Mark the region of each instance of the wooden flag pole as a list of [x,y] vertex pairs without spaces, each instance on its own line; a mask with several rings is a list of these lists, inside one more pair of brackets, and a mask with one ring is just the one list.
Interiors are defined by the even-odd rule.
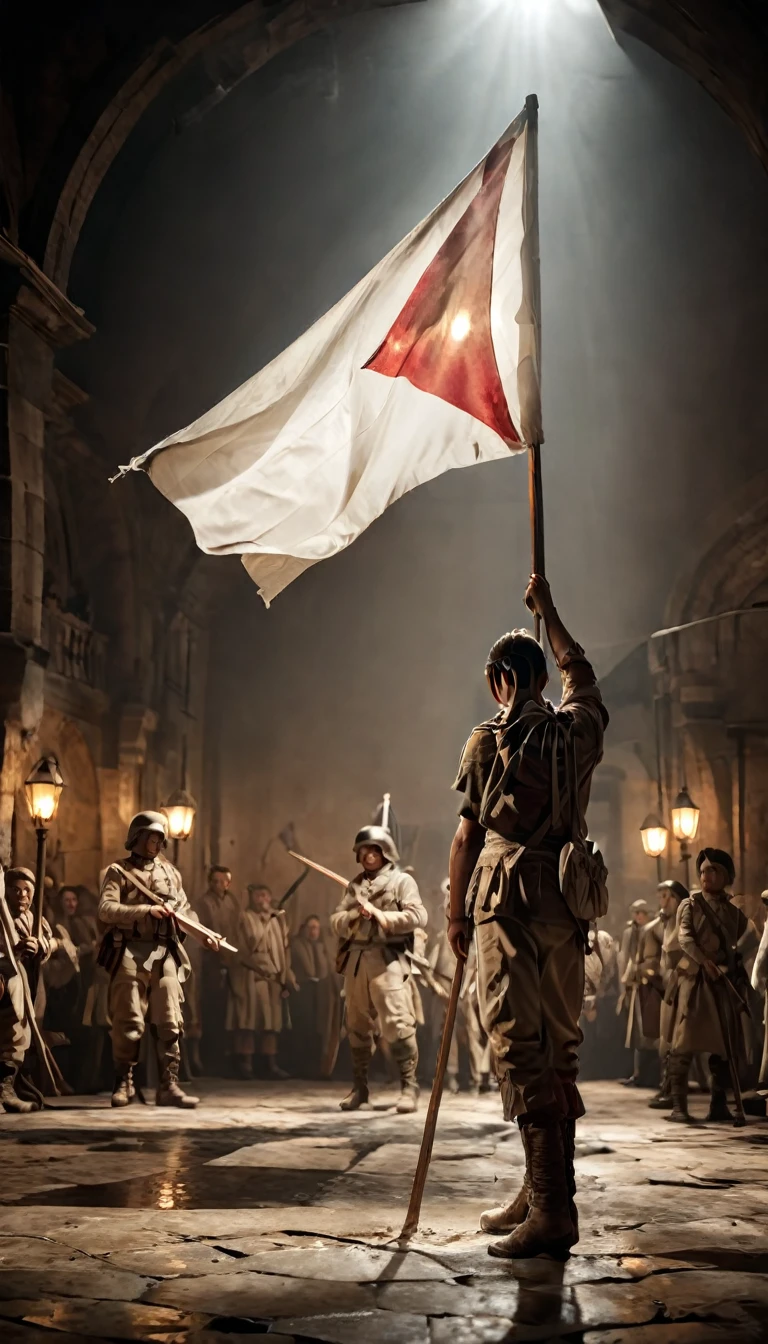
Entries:
[[[532,573],[545,577],[545,559],[544,524],[540,444],[536,443],[529,448],[529,502],[531,533]],[[535,613],[534,618],[534,632],[537,640],[541,641],[541,617]]]
[[458,958],[447,1006],[437,1063],[417,1165],[407,1215],[398,1240],[409,1240],[417,1231],[426,1180],[430,1163],[448,1060],[462,984],[465,965],[465,958]]

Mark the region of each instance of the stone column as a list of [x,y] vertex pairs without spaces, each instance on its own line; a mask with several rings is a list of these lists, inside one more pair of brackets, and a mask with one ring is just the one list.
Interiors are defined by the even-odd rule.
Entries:
[[51,401],[54,349],[90,335],[93,329],[78,308],[71,304],[23,253],[4,237],[0,237],[0,862],[10,858],[11,828],[15,793],[21,783],[21,752],[38,729],[43,710],[44,671],[48,656],[40,641],[44,558],[44,458],[45,418]]

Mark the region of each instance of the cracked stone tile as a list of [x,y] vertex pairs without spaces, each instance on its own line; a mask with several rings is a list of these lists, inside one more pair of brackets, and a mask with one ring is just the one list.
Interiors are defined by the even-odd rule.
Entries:
[[292,1331],[294,1335],[331,1344],[359,1344],[363,1340],[368,1344],[429,1344],[430,1338],[426,1317],[380,1311],[371,1311],[345,1315],[319,1315],[301,1318],[294,1318],[281,1322],[281,1328]]
[[622,1235],[625,1251],[653,1255],[669,1255],[684,1260],[691,1251],[716,1251],[724,1247],[730,1250],[758,1253],[765,1252],[768,1230],[764,1224],[744,1219],[715,1218],[658,1225],[645,1225]]
[[299,1280],[295,1278],[245,1271],[234,1274],[207,1275],[195,1278],[168,1280],[149,1289],[141,1300],[150,1303],[231,1316],[280,1317],[301,1313],[305,1314],[348,1313],[373,1309],[375,1305],[372,1288],[358,1284]]
[[58,1267],[48,1270],[0,1269],[0,1300],[6,1301],[18,1298],[51,1297],[76,1297],[105,1299],[129,1302],[139,1297],[147,1288],[152,1280],[125,1271],[113,1270],[89,1259],[86,1269],[79,1260],[71,1269]]
[[29,1237],[0,1235],[0,1270],[13,1268],[30,1270],[54,1267],[59,1268],[78,1263],[84,1266],[92,1264],[87,1256],[70,1247],[64,1247],[50,1240]]
[[527,1260],[507,1261],[496,1259],[488,1255],[487,1248],[490,1238],[483,1238],[483,1245],[454,1251],[450,1248],[436,1249],[434,1253],[440,1261],[448,1266],[453,1277],[512,1278],[525,1283],[574,1285],[572,1284],[606,1281],[637,1281],[657,1272],[670,1272],[677,1269],[696,1269],[702,1266],[688,1262],[656,1257],[626,1256],[607,1256],[574,1254],[562,1265],[542,1257]]
[[[380,1286],[376,1291],[378,1305],[384,1308],[418,1313],[421,1306],[425,1314],[468,1317],[493,1316],[514,1320],[518,1332],[523,1326],[547,1331],[541,1339],[573,1332],[586,1325],[605,1324],[641,1324],[653,1319],[658,1309],[651,1291],[645,1283],[555,1285],[532,1284],[511,1279],[503,1283],[496,1280],[476,1280],[467,1285],[445,1285],[397,1284]],[[426,1299],[430,1295],[432,1299],[431,1308]]]
[[768,1274],[713,1271],[703,1271],[698,1269],[681,1274],[658,1275],[651,1281],[655,1297],[664,1303],[667,1316],[674,1319],[692,1314],[738,1320],[743,1318],[743,1308],[749,1313],[753,1307],[765,1314],[768,1309]]
[[[374,1173],[390,1174],[394,1171],[414,1172],[418,1157],[420,1144],[386,1143],[366,1155],[352,1170],[355,1175]],[[495,1144],[491,1143],[464,1143],[460,1140],[448,1140],[434,1143],[432,1163],[454,1161],[461,1163],[467,1160],[493,1157]],[[505,1151],[500,1166],[511,1167],[514,1149],[509,1154]],[[518,1155],[520,1166],[523,1160],[522,1150]],[[457,1165],[455,1169],[456,1175],[464,1168]]]
[[[10,1316],[50,1330],[70,1332],[99,1339],[112,1338],[132,1340],[167,1340],[183,1330],[186,1341],[188,1329],[204,1326],[210,1318],[206,1315],[193,1314],[127,1302],[104,1301],[93,1298],[69,1301],[41,1300],[19,1300],[0,1303],[0,1316]],[[54,1344],[58,1336],[45,1336]],[[3,1328],[4,1344],[6,1327],[4,1323]]]
[[358,1151],[345,1139],[333,1137],[317,1137],[313,1138],[296,1138],[283,1141],[271,1141],[244,1146],[208,1162],[207,1166],[235,1166],[273,1168],[291,1170],[319,1170],[346,1171],[355,1158]]
[[451,1281],[455,1273],[428,1256],[412,1251],[404,1253],[387,1250],[332,1243],[324,1246],[257,1252],[240,1264],[251,1270],[279,1274],[297,1278],[361,1283],[395,1281]]
[[174,1244],[127,1251],[120,1250],[105,1252],[102,1260],[109,1266],[156,1278],[196,1277],[205,1274],[236,1272],[249,1266],[244,1258],[229,1254],[213,1246],[192,1242],[178,1242]]

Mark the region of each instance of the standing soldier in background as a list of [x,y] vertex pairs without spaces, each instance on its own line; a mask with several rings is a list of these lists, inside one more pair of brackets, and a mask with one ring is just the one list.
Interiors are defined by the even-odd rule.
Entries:
[[[471,1092],[476,1095],[490,1090],[490,1043],[480,1020],[477,990],[477,965],[474,941],[468,954],[459,1002],[459,1020],[452,1036],[446,1072],[446,1090],[455,1095],[460,1091],[459,1078],[459,1036],[463,1034],[467,1047]],[[455,968],[455,958],[448,939],[447,926],[437,934],[429,954],[429,959],[436,992],[443,1001],[448,999]],[[445,916],[448,920],[450,913],[449,878],[442,883]],[[444,1012],[441,1016],[439,1036],[442,1031]]]
[[113,864],[105,872],[98,908],[98,920],[104,934],[98,959],[111,973],[109,1000],[115,1078],[111,1104],[117,1108],[129,1104],[135,1093],[132,1077],[148,1018],[158,1053],[159,1082],[156,1099],[158,1105],[188,1108],[198,1105],[198,1099],[186,1095],[178,1084],[183,1000],[182,983],[189,971],[189,961],[173,920],[167,916],[161,905],[152,903],[153,894],[165,906],[186,914],[190,910],[179,872],[161,852],[166,846],[166,819],[162,813],[147,811],[132,817],[125,844],[130,856],[121,865]]
[[743,1114],[736,1119],[727,1106],[727,1091],[747,1058],[751,1047],[748,1009],[743,997],[747,981],[742,958],[756,943],[756,932],[741,910],[730,902],[728,888],[736,877],[732,856],[722,849],[704,848],[695,861],[702,890],[681,901],[677,921],[677,936],[681,953],[674,976],[669,1030],[671,1047],[668,1064],[673,1107],[667,1119],[681,1123],[694,1123],[687,1107],[688,1074],[694,1052],[708,1053],[712,1084],[708,1121],[744,1124]]
[[623,1081],[625,1086],[641,1086],[641,1051],[656,1050],[655,1040],[648,1041],[644,1035],[637,992],[640,983],[638,968],[641,958],[641,942],[644,928],[651,918],[648,903],[643,899],[637,899],[630,905],[630,917],[623,932],[619,949],[619,977],[622,988],[617,1007],[617,1013],[621,1013],[624,1007],[628,1009],[625,1039],[625,1048],[633,1051],[633,1067],[631,1075]]
[[362,871],[353,879],[331,919],[331,927],[339,939],[337,969],[345,975],[346,1022],[352,1054],[354,1087],[340,1108],[351,1111],[369,1104],[368,1072],[377,1033],[388,1043],[400,1071],[401,1093],[397,1108],[401,1114],[416,1111],[419,1093],[417,1081],[418,1052],[413,1001],[409,983],[413,971],[407,953],[413,950],[413,931],[426,928],[427,914],[414,878],[398,869],[399,855],[389,831],[379,826],[366,826],[357,833],[353,848]]
[[[232,1053],[232,1037],[226,1028],[231,992],[230,975],[236,964],[235,954],[224,951],[216,952],[201,947],[198,995],[201,1038],[202,1067],[210,1075],[220,1075],[224,1070],[224,1062]],[[231,945],[236,946],[240,918],[242,912],[239,900],[231,889],[232,875],[230,869],[223,865],[214,865],[209,869],[207,889],[197,903],[197,914],[200,922],[213,931],[224,936]]]
[[[19,1098],[15,1089],[16,1080],[32,1041],[32,1029],[27,1010],[21,974],[16,974],[7,944],[8,932],[3,924],[0,928],[0,1104],[8,1113],[26,1113],[40,1108],[33,1103]],[[8,909],[14,927],[15,943],[12,952],[26,970],[32,999],[40,979],[40,969],[56,947],[48,922],[43,919],[42,936],[39,941],[34,935],[34,919],[33,902],[35,887],[34,874],[27,868],[8,869],[5,874],[5,892]]]
[[659,918],[662,928],[662,948],[659,968],[663,995],[660,1012],[659,1048],[661,1065],[661,1083],[658,1093],[648,1104],[651,1109],[672,1109],[672,1097],[668,1066],[670,1042],[671,1004],[673,992],[673,977],[682,955],[677,930],[677,921],[679,906],[689,895],[687,890],[679,881],[667,880],[659,884],[660,910]]
[[575,1121],[585,1111],[576,1085],[588,921],[605,911],[604,871],[599,855],[587,847],[585,815],[593,773],[601,758],[606,714],[592,667],[561,621],[544,578],[532,575],[525,603],[543,619],[550,645],[563,678],[564,696],[557,711],[542,698],[548,675],[544,651],[529,631],[505,634],[490,650],[485,671],[489,688],[500,709],[494,719],[476,728],[465,746],[454,786],[463,796],[451,853],[449,938],[457,956],[467,957],[470,918],[474,918],[481,1020],[489,1036],[506,1119],[517,1119],[527,1157],[523,1188],[510,1203],[487,1211],[481,1218],[481,1230],[510,1234],[488,1247],[491,1254],[512,1259],[565,1251],[579,1240],[574,1171]]
[[278,1040],[284,1025],[284,1014],[290,993],[298,988],[291,968],[289,935],[285,910],[273,909],[271,888],[263,884],[253,884],[248,887],[249,906],[241,916],[237,936],[238,956],[230,969],[231,995],[227,1020],[228,1029],[233,1030],[238,1076],[245,1078],[254,1078],[253,1062],[257,1044],[264,1061],[266,1077],[278,1080],[289,1077],[277,1064]]

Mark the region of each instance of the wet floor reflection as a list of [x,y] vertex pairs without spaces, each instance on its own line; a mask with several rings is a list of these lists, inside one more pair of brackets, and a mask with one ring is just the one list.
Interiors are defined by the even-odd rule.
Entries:
[[307,1204],[318,1200],[328,1182],[328,1172],[247,1169],[231,1167],[184,1166],[171,1163],[165,1170],[148,1175],[104,1183],[61,1187],[28,1195],[16,1202],[21,1205],[126,1208],[186,1209],[199,1208],[245,1208],[284,1204]]

